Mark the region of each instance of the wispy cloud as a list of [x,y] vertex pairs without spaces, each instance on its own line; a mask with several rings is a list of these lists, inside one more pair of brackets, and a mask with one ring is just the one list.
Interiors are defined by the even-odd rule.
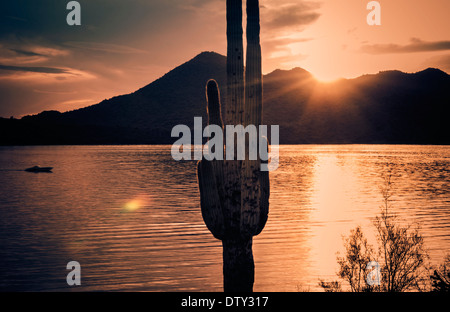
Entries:
[[147,53],[147,51],[127,46],[123,45],[95,42],[66,42],[65,45],[69,47],[90,50],[100,52],[114,53],[119,54],[136,54]]
[[222,1],[220,0],[185,0],[183,1],[174,5],[176,5],[181,9],[185,10],[196,11],[200,9],[202,10],[206,9],[207,10],[214,8],[217,10],[225,10],[225,6],[224,6]]
[[401,53],[411,53],[422,52],[439,51],[450,50],[450,41],[436,41],[430,42],[426,41],[416,38],[411,38],[410,43],[405,45],[391,44],[375,44],[369,45],[369,44],[361,46],[361,51],[365,53],[372,54],[378,54]]
[[281,66],[285,66],[289,67],[292,65],[292,61],[298,62],[307,58],[307,55],[299,54],[294,47],[296,45],[313,40],[312,38],[292,38],[287,37],[283,38],[277,38],[270,40],[264,42],[264,52],[267,53],[267,58],[275,62]]
[[274,38],[270,40],[265,42],[264,46],[264,50],[265,49],[272,51],[277,50],[284,47],[295,44],[306,42],[313,40],[313,38],[300,38],[284,37],[280,37],[278,38]]
[[276,63],[280,66],[285,66],[289,67],[292,63],[298,63],[298,61],[307,57],[308,55],[298,54],[295,47],[302,43],[313,40],[313,38],[305,38],[301,36],[301,32],[319,19],[321,15],[320,11],[321,3],[311,1],[273,0],[261,1],[262,39],[262,43],[266,57],[271,62]]
[[33,89],[33,92],[43,94],[61,94],[63,95],[74,94],[77,92],[73,91],[59,91],[47,90]]
[[5,16],[5,18],[17,21],[25,22],[29,21],[26,19],[14,16]]
[[38,64],[49,65],[47,64],[43,64],[53,59],[69,55],[70,51],[62,49],[63,48],[49,47],[41,44],[37,44],[30,42],[9,41],[9,42],[0,43],[0,64],[17,65],[33,64],[40,63]]
[[269,30],[290,28],[292,31],[292,27],[296,28],[300,28],[315,22],[321,15],[317,10],[322,6],[317,2],[298,1],[294,2],[290,1],[285,3],[278,1],[265,6],[262,10],[262,14],[266,21],[266,26]]
[[12,51],[20,55],[29,56],[45,56],[45,55],[31,51],[29,51],[18,49],[9,49]]
[[49,67],[41,66],[37,67],[25,66],[18,66],[4,65],[0,64],[0,80],[21,81],[26,81],[41,84],[51,84],[56,82],[54,81],[67,81],[69,80],[73,82],[96,78],[96,76],[91,73],[72,68],[64,67]]
[[65,69],[60,68],[44,67],[29,67],[17,66],[1,65],[0,63],[0,70],[17,71],[32,72],[39,73],[60,74],[68,73],[70,72]]

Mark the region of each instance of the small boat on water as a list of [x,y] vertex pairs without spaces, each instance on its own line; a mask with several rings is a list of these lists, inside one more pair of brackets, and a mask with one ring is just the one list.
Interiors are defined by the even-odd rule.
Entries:
[[50,171],[54,168],[52,167],[45,167],[36,166],[29,168],[25,169],[25,171],[30,172],[52,172]]

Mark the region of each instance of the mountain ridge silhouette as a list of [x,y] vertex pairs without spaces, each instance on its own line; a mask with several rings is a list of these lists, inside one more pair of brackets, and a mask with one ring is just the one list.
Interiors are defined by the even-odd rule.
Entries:
[[[290,70],[276,70],[263,76],[264,103],[263,124],[280,125],[280,144],[325,143],[450,144],[450,131],[446,117],[450,112],[450,76],[439,69],[429,68],[416,73],[406,73],[395,70],[383,71],[376,74],[368,74],[352,79],[342,79],[329,83],[320,83],[306,70],[297,67]],[[0,139],[0,145],[79,144],[172,144],[177,138],[171,138],[171,129],[178,124],[185,124],[192,128],[194,117],[202,117],[205,125],[207,121],[205,91],[206,81],[214,78],[220,86],[222,104],[225,104],[226,72],[226,57],[214,52],[203,52],[192,59],[178,66],[158,79],[132,93],[111,98],[94,105],[67,112],[46,111],[19,119],[0,118],[0,129],[4,135]]]

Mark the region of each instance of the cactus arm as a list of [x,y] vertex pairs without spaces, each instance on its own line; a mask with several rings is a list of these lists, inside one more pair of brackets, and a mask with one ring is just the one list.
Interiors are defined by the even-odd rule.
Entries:
[[[207,227],[210,230],[214,237],[220,240],[224,238],[225,226],[222,203],[224,194],[223,185],[223,161],[217,160],[209,161],[204,159],[198,162],[197,170],[202,216]],[[207,102],[208,125],[217,125],[223,129],[223,124],[221,116],[221,109],[219,88],[215,80],[210,80],[207,84],[206,92]],[[215,146],[215,148],[222,148],[223,152],[223,146],[219,147]]]
[[213,163],[204,159],[198,162],[197,172],[200,195],[201,210],[203,219],[207,227],[216,239],[222,240],[224,237],[224,226],[223,213],[215,176]]
[[206,93],[207,101],[208,125],[218,125],[223,129],[224,126],[221,114],[221,110],[220,95],[219,88],[217,83],[214,79],[210,79],[207,83]]
[[[224,143],[225,137],[224,139],[223,132],[224,126],[222,117],[219,86],[215,80],[211,78],[207,84],[206,94],[207,98],[208,125],[215,125],[219,126],[222,130],[222,142]],[[225,194],[224,183],[224,160],[213,160],[212,162],[218,191],[219,193],[219,198],[223,204]],[[221,149],[222,156],[224,153],[224,145],[214,147]]]

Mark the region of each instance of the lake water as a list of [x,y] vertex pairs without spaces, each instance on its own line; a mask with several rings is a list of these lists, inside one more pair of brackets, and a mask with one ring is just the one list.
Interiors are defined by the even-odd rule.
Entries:
[[[81,290],[86,291],[222,291],[222,243],[212,237],[203,222],[200,211],[195,161],[176,162],[170,156],[170,146],[45,146],[41,147],[0,147],[0,290],[51,291]],[[450,146],[327,145],[280,146],[280,167],[270,174],[271,190],[269,219],[263,232],[254,239],[255,277],[254,291],[281,291],[318,290],[318,279],[336,279],[336,252],[342,251],[342,237],[359,224],[370,241],[375,244],[373,219],[380,211],[383,200],[380,189],[383,184],[383,175],[390,174],[394,183],[393,209],[406,222],[420,224],[432,264],[439,264],[450,250]],[[82,286],[71,289],[66,283],[67,263],[74,260],[81,264]],[[55,167],[52,173],[30,173],[19,170],[36,165]]]

